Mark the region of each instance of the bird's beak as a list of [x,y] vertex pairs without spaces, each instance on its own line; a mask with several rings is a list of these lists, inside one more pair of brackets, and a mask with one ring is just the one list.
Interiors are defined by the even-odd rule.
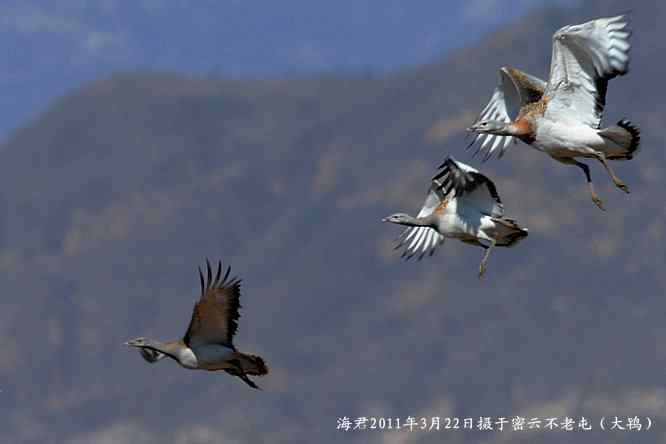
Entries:
[[476,131],[474,126],[466,128],[466,132],[474,132]]
[[380,220],[383,222],[388,222],[389,220],[389,218],[387,217],[385,217]]

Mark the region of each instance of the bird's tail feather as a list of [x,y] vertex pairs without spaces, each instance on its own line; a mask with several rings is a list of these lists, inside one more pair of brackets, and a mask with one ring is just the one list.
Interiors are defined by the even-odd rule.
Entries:
[[606,142],[604,149],[607,159],[614,160],[631,160],[639,148],[640,144],[640,131],[638,127],[626,119],[622,119],[616,125],[599,130],[598,134],[603,137]]
[[501,227],[498,234],[499,240],[496,245],[506,247],[514,247],[519,241],[528,236],[528,230],[519,226],[515,220],[504,217],[499,218],[493,218],[493,221]]
[[243,371],[246,375],[261,376],[268,374],[269,370],[263,359],[260,356],[242,353],[238,353],[238,358]]

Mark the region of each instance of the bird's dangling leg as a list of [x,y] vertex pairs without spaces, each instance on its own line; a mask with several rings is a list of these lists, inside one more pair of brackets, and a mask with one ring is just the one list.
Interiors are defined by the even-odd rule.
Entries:
[[479,269],[479,279],[481,279],[485,273],[485,272],[487,268],[487,263],[491,250],[495,247],[496,243],[496,242],[495,238],[490,240],[490,245],[486,247],[485,248],[485,252],[480,264]]
[[250,379],[245,373],[242,368],[240,361],[234,359],[234,360],[229,362],[234,365],[235,368],[225,369],[226,372],[234,376],[238,377],[244,382],[251,387],[258,390],[263,390]]
[[597,206],[597,207],[603,211],[605,211],[602,200],[599,197],[595,191],[591,178],[589,167],[584,163],[573,160],[573,164],[577,166],[582,169],[585,175],[591,197],[593,201]]
[[253,388],[259,390],[263,390],[250,379],[249,378],[245,373],[241,373],[237,376],[242,380],[248,385]]
[[595,155],[597,159],[601,162],[607,171],[616,186],[626,193],[630,193],[629,187],[615,175],[615,174],[608,163],[605,154],[601,152]]

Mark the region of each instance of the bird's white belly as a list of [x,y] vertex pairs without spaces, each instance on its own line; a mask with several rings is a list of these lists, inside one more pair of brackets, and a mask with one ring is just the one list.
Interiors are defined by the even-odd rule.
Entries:
[[193,351],[196,357],[198,368],[205,369],[218,369],[224,367],[224,363],[233,357],[235,352],[230,348],[219,344],[209,344],[205,345],[201,345],[193,347]]
[[[460,239],[475,239],[481,222],[480,217],[480,213],[469,211],[463,211],[463,214],[459,214],[455,213],[449,214],[442,218],[438,231],[446,237]],[[460,208],[457,210],[465,210]]]
[[554,121],[547,119],[542,119],[537,126],[536,133],[536,138],[532,145],[536,148],[556,158],[568,158],[584,156],[589,156],[604,144],[603,139],[598,135],[596,130],[588,126],[577,123]]
[[196,356],[193,351],[189,348],[185,347],[178,351],[177,358],[177,362],[182,366],[189,369],[198,369],[198,361]]

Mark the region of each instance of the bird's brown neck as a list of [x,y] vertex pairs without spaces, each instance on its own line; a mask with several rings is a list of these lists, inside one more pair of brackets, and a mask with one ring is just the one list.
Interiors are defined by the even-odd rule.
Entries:
[[530,118],[524,117],[520,117],[509,125],[509,130],[513,136],[518,138],[527,144],[531,144],[535,139],[536,134],[535,131],[535,126]]

